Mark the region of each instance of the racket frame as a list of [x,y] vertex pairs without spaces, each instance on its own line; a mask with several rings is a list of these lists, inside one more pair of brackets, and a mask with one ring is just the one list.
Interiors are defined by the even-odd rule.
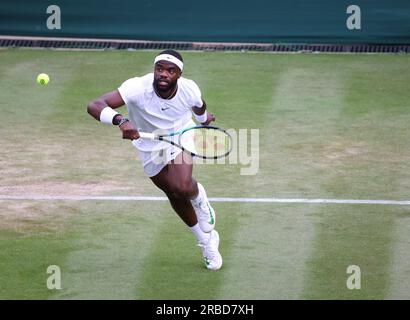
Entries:
[[[184,152],[189,154],[194,157],[205,159],[216,159],[226,157],[232,151],[233,145],[233,140],[231,135],[224,129],[218,127],[212,126],[202,125],[198,125],[184,129],[180,131],[162,135],[151,133],[143,132],[139,132],[140,138],[152,140],[157,140],[166,142],[181,149]],[[184,148],[181,144],[181,137],[185,132],[197,129],[203,129],[201,128],[217,130],[225,133],[229,139],[230,143],[230,147],[228,151],[221,155],[213,156],[207,156],[194,153]],[[178,143],[171,140],[165,139],[163,138],[176,136],[179,135],[178,139]]]

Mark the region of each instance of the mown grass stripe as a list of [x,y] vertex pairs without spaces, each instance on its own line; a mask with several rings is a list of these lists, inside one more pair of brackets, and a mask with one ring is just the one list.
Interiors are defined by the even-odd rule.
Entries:
[[[397,60],[390,57],[380,57],[381,68],[374,68],[374,56],[367,59],[357,57],[351,59],[350,64],[342,65],[334,64],[332,73],[339,74],[343,82],[337,93],[342,102],[338,107],[339,112],[333,120],[326,122],[326,126],[332,126],[334,134],[329,136],[328,148],[316,150],[321,154],[329,158],[329,164],[324,172],[328,173],[328,179],[321,184],[322,192],[334,197],[342,195],[356,195],[364,198],[370,193],[376,197],[386,193],[394,198],[405,196],[399,182],[406,173],[404,162],[406,150],[398,146],[408,139],[403,133],[407,130],[400,120],[407,116],[405,108],[397,106],[396,96],[408,95],[406,85],[386,80],[396,78]],[[392,245],[396,215],[399,209],[393,206],[354,206],[343,206],[343,214],[334,206],[318,208],[317,213],[321,223],[317,223],[314,247],[314,251],[307,264],[306,284],[303,297],[309,299],[383,299],[388,291],[390,280]],[[361,290],[350,290],[347,286],[347,268],[351,265],[358,265],[361,270]],[[317,126],[323,127],[322,119],[318,119]],[[386,95],[385,92],[395,92],[395,95]],[[395,123],[394,129],[390,126]]]
[[402,210],[398,215],[395,225],[394,234],[391,248],[392,254],[389,273],[388,276],[390,284],[385,297],[387,299],[393,299],[408,300],[410,296],[410,241],[409,237],[410,231],[410,222],[407,211]]
[[[302,273],[304,260],[309,246],[311,235],[309,224],[309,219],[302,218],[298,215],[302,210],[303,214],[310,212],[309,208],[292,209],[288,206],[278,208],[270,205],[274,203],[286,203],[285,199],[246,197],[248,198],[236,199],[241,204],[237,214],[238,228],[232,241],[232,249],[227,261],[232,267],[228,270],[218,298],[249,299],[294,299],[298,297],[303,281]],[[272,59],[264,63],[265,75],[259,78],[260,83],[255,83],[255,86],[264,90],[258,90],[257,102],[252,104],[252,108],[261,112],[253,112],[250,126],[258,128],[260,132],[260,169],[257,175],[249,178],[243,189],[247,192],[260,189],[260,183],[259,178],[281,172],[283,167],[282,163],[283,159],[278,157],[281,139],[276,133],[275,123],[278,115],[290,99],[289,91],[300,81],[298,72],[293,66],[299,62],[293,60],[286,69]],[[229,198],[217,198],[217,200],[229,202],[235,199]],[[286,242],[289,246],[283,246],[282,242]],[[275,177],[272,181],[280,181]],[[257,207],[251,205],[258,202]],[[294,249],[289,251],[291,245]]]

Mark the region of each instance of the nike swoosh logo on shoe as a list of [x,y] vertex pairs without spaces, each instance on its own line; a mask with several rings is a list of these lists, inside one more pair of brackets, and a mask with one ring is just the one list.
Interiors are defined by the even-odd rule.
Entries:
[[216,222],[215,221],[213,211],[207,202],[207,205],[209,209],[211,218],[210,219],[209,223],[212,225]]

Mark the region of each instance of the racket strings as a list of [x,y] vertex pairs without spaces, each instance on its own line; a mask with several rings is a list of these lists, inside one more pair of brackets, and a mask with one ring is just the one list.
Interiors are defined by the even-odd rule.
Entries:
[[189,130],[185,132],[181,135],[181,145],[188,151],[197,155],[202,156],[208,158],[216,158],[224,156],[228,154],[231,149],[232,145],[231,138],[228,133],[223,130],[210,128],[194,128],[196,129]]

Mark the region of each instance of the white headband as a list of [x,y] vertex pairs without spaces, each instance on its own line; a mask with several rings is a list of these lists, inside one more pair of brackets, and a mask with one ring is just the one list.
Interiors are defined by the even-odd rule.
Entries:
[[160,54],[155,58],[154,63],[155,64],[159,61],[163,60],[166,61],[171,62],[178,66],[181,71],[183,70],[183,62],[177,58],[172,55],[168,54]]

